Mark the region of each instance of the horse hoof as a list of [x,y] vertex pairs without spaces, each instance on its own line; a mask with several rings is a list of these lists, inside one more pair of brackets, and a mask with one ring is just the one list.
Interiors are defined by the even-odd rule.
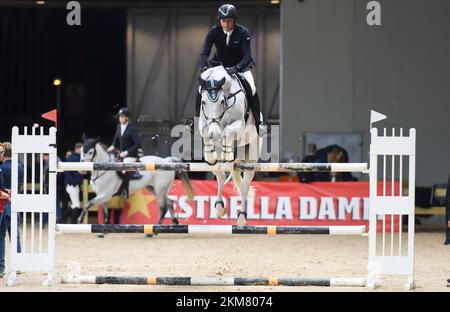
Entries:
[[218,159],[217,158],[217,152],[215,151],[213,152],[205,152],[204,155],[205,161],[210,165],[214,165],[216,164]]
[[153,236],[153,234],[145,234],[145,237],[148,238],[152,238]]
[[234,162],[235,158],[234,160],[234,153],[232,152],[230,153],[222,153],[221,156],[222,159],[227,162]]
[[217,217],[220,218],[222,218],[225,214],[227,212],[224,206],[224,205],[223,201],[217,201],[215,205],[217,213]]
[[173,220],[172,218],[172,223],[178,225],[179,223],[178,219],[174,218]]
[[237,222],[239,226],[243,226],[246,225],[246,218],[242,213],[240,216],[239,214],[238,222]]
[[103,233],[98,233],[97,236],[97,238],[104,238],[105,234]]

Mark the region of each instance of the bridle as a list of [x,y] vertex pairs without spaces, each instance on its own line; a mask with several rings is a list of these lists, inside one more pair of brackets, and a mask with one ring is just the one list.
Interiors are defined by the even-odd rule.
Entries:
[[[95,181],[107,173],[109,172],[107,171],[102,171],[104,172],[98,171],[93,171],[91,175],[91,180],[95,185]],[[92,157],[91,156],[88,160],[92,162],[93,162],[97,154],[96,149],[96,145],[99,143],[97,142],[96,142],[93,147],[94,151]],[[109,161],[110,162],[112,161],[111,157],[111,153],[108,153]],[[97,173],[100,172],[102,173]]]
[[[212,123],[216,123],[220,126],[220,122],[227,111],[231,108],[236,104],[236,95],[243,91],[242,86],[241,86],[239,90],[226,96],[224,96],[224,99],[221,104],[222,106],[222,113],[218,116],[211,117],[206,115],[203,108],[204,102],[202,102],[202,107],[201,111],[206,121],[210,121],[208,125],[211,125]],[[208,91],[212,91],[217,92],[217,94],[223,93],[222,86],[218,86],[220,87],[210,87],[202,88],[201,90],[201,94],[203,94],[203,92],[208,92],[207,95],[211,102],[216,103],[219,97],[218,94],[216,100],[213,100],[210,96]],[[228,105],[229,100],[232,100],[230,99],[234,99],[233,103],[230,105]]]

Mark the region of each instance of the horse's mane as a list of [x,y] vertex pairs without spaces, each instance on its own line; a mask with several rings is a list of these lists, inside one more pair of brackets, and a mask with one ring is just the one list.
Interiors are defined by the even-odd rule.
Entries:
[[107,145],[102,142],[99,141],[96,143],[100,144],[101,147],[106,151],[108,147]]

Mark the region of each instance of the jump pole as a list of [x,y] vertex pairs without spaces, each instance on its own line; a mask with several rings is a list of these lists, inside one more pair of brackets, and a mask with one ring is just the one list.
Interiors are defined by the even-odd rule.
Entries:
[[258,277],[254,278],[236,277],[159,277],[151,276],[147,277],[143,276],[107,276],[79,275],[75,276],[69,275],[62,278],[61,282],[67,284],[119,284],[142,285],[188,286],[316,286],[327,287],[334,286],[363,287],[367,286],[365,278],[336,278],[316,277],[304,278],[300,277],[284,278],[264,278]]
[[175,171],[198,172],[227,171],[225,172],[236,171],[278,172],[367,172],[368,168],[367,163],[218,163],[214,165],[210,165],[206,163],[158,163],[152,162],[142,163],[86,162],[58,162],[58,170],[61,171],[149,171]]
[[269,226],[255,226],[247,225],[243,226],[233,225],[172,225],[150,224],[146,225],[132,224],[56,224],[56,232],[61,234],[90,233],[134,233],[157,234],[222,234],[226,235],[239,234],[256,234],[279,235],[306,235],[310,234],[327,235],[366,235],[365,226]]

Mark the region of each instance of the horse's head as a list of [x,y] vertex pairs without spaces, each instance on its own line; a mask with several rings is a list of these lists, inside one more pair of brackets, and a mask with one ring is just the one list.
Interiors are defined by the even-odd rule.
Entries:
[[96,154],[96,145],[99,141],[100,140],[100,136],[94,139],[95,138],[87,138],[84,132],[82,135],[83,142],[83,146],[80,157],[80,161],[85,162],[93,162],[95,158]]
[[222,65],[206,70],[199,78],[199,82],[201,90],[201,109],[203,117],[205,118],[208,125],[208,136],[214,141],[218,141],[220,138],[221,129],[220,122],[226,110],[227,103],[226,96],[229,92],[230,86],[230,77]]

